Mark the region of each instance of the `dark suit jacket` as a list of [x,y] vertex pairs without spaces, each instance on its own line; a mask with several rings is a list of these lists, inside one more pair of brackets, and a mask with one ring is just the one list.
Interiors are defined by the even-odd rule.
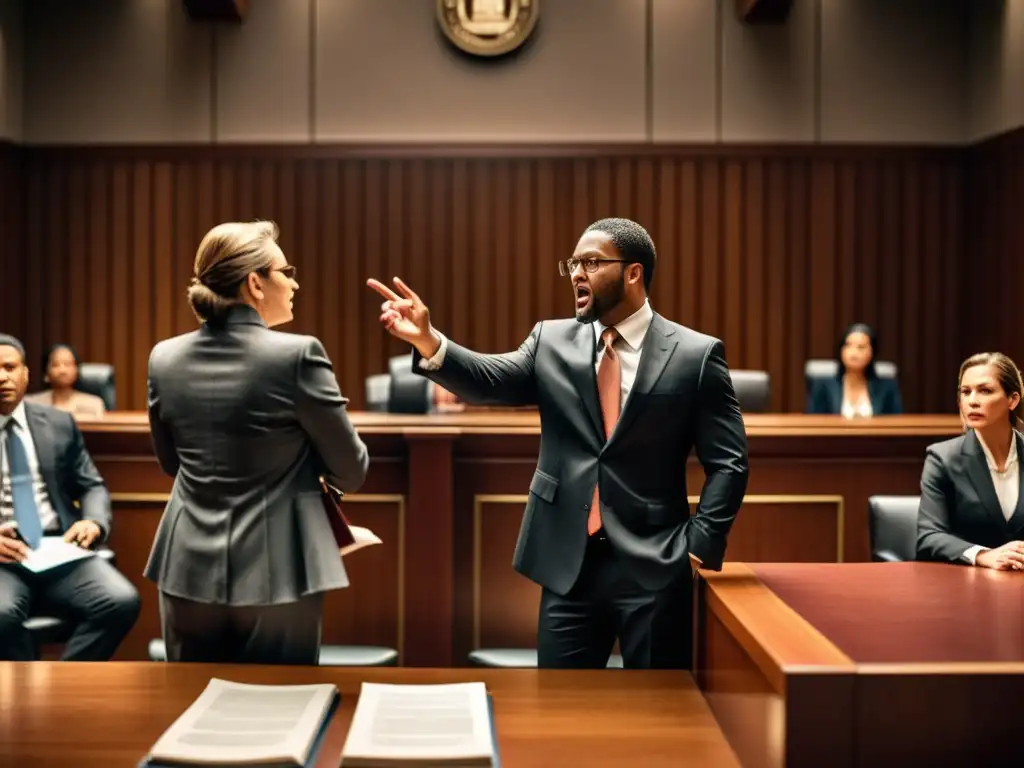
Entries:
[[[705,568],[720,570],[726,546],[726,538],[745,493],[748,471],[746,432],[720,341],[655,315],[644,341],[636,379],[611,437],[606,442],[600,413],[595,370],[596,341],[593,326],[572,319],[541,321],[517,351],[501,355],[480,355],[449,341],[443,365],[439,371],[426,372],[419,368],[420,355],[414,353],[413,366],[468,403],[539,406],[542,429],[540,451],[513,560],[517,572],[562,595],[572,587],[579,573],[587,541],[587,520],[595,482],[600,484],[603,527],[643,587],[658,590],[689,569],[689,551],[701,559]],[[686,462],[693,447],[707,474],[698,510],[691,519],[687,499]]]
[[109,493],[85,446],[82,434],[71,414],[49,406],[25,402],[25,413],[39,463],[40,474],[46,487],[50,502],[59,519],[62,533],[79,520],[92,520],[101,528],[101,536],[94,545],[105,542],[109,538],[111,523],[111,507]]
[[347,493],[357,490],[364,481],[370,459],[350,420],[331,365],[321,343],[313,337],[270,331],[252,308],[239,306],[222,325],[204,324],[199,330],[161,342],[152,351],[149,363],[149,418],[155,451],[163,471],[176,478],[144,573],[166,593],[196,601],[232,605],[265,605],[292,602],[305,595],[347,586],[349,581],[322,505],[319,476]]
[[[921,560],[962,563],[961,555],[972,546],[978,545],[992,549],[1017,539],[1024,539],[1024,474],[1022,474],[1021,492],[1014,516],[1007,522],[1000,507],[982,445],[974,432],[970,431],[964,435],[929,446],[922,475],[918,523],[917,558]],[[1024,460],[1024,438],[1015,432],[1018,456]],[[1018,472],[1024,466],[1018,461]]]
[[[843,391],[843,383],[841,378],[830,378],[815,382],[808,399],[807,414],[840,414],[842,409]],[[868,392],[872,407],[873,415],[898,415],[903,413],[900,389],[896,380],[875,377],[868,381]]]

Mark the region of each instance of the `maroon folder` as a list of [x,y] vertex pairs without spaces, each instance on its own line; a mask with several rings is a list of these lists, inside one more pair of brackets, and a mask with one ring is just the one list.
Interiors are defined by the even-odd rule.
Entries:
[[355,542],[354,536],[351,531],[349,524],[342,510],[341,502],[344,495],[343,492],[329,485],[321,475],[320,480],[321,484],[323,505],[335,539],[339,549],[349,546]]

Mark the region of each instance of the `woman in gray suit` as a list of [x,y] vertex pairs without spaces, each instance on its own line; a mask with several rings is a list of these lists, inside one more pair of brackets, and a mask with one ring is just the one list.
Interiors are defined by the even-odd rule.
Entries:
[[277,244],[278,228],[271,222],[223,223],[206,234],[198,249],[187,297],[201,325],[198,330],[160,342],[149,356],[148,411],[155,452],[163,471],[175,479],[144,574],[157,584],[168,661],[311,664],[318,663],[324,591],[347,587],[349,583],[320,498],[320,476],[347,493],[364,483],[369,455],[351,422],[331,364],[321,343],[312,337],[270,330],[291,320],[297,273]]

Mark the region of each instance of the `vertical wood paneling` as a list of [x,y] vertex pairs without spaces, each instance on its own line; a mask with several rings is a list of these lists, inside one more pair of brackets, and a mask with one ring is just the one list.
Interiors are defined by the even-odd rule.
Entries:
[[[804,410],[803,361],[831,355],[842,327],[853,321],[869,322],[883,335],[882,356],[898,362],[908,411],[949,411],[950,382],[963,349],[959,311],[974,288],[960,281],[964,220],[987,222],[999,230],[986,239],[1005,270],[991,283],[1009,299],[1019,271],[1010,260],[1020,220],[982,204],[998,196],[979,182],[996,172],[1008,189],[1020,187],[996,157],[971,167],[971,213],[963,214],[967,181],[959,152],[893,150],[759,151],[748,147],[734,153],[678,150],[584,156],[443,156],[289,157],[285,151],[200,149],[155,155],[34,149],[24,154],[16,183],[5,165],[3,186],[14,184],[25,209],[9,217],[24,229],[24,269],[5,247],[3,267],[25,289],[3,310],[3,323],[26,337],[34,361],[45,344],[66,340],[92,360],[108,360],[117,366],[120,408],[144,408],[146,360],[155,341],[196,327],[184,298],[197,244],[209,226],[226,219],[273,218],[282,227],[281,245],[300,270],[295,322],[288,329],[322,338],[353,408],[364,407],[364,377],[385,370],[388,356],[406,351],[378,328],[379,299],[365,287],[365,278],[403,275],[431,306],[433,320],[450,337],[486,352],[514,349],[538,320],[571,313],[569,286],[558,276],[555,260],[569,256],[585,225],[606,215],[632,215],[648,227],[658,247],[659,260],[652,300],[659,313],[724,339],[731,367],[767,369],[772,377],[774,410]],[[1018,349],[1022,338],[1006,314],[971,331],[972,344]]]
[[21,153],[16,148],[8,145],[0,145],[0,222],[3,228],[0,245],[0,333],[9,333],[23,339],[24,343],[28,343],[27,332],[30,319],[26,302],[26,270],[29,254],[25,246],[27,227],[39,225],[37,219],[26,215],[25,198],[37,191],[35,187],[29,189],[23,174]]
[[[1024,129],[1018,129],[974,147],[968,157],[967,205],[957,205],[957,196],[964,191],[946,187],[945,211],[950,218],[966,214],[964,248],[964,258],[960,272],[955,276],[958,294],[966,297],[963,331],[964,355],[985,351],[1000,351],[1010,356],[1020,366],[1024,366],[1024,325],[1020,308],[1024,290],[1024,176]],[[947,388],[947,400],[951,398],[952,388]],[[953,293],[947,283],[947,297]]]

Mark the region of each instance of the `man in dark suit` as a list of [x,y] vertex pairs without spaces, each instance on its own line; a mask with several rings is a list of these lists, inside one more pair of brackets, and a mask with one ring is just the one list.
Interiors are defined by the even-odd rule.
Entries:
[[23,402],[29,378],[23,346],[16,338],[0,334],[0,659],[22,661],[34,659],[33,642],[23,625],[32,604],[39,604],[47,613],[76,622],[74,633],[64,647],[64,660],[96,661],[109,659],[135,623],[139,612],[139,595],[129,581],[104,559],[93,556],[36,573],[20,565],[45,536],[63,536],[64,540],[88,549],[107,540],[111,529],[110,496],[85,447],[82,436],[71,414],[46,406]]
[[[469,403],[539,406],[542,428],[540,454],[514,556],[515,569],[542,586],[538,638],[538,664],[545,668],[603,668],[618,636],[626,668],[687,668],[691,667],[692,569],[720,570],[729,532],[746,490],[748,471],[746,433],[720,341],[654,314],[647,297],[655,267],[655,247],[643,227],[626,219],[604,219],[588,227],[571,258],[558,264],[560,273],[570,278],[575,297],[576,318],[538,322],[517,352],[484,356],[453,343],[431,327],[428,308],[398,277],[394,280],[401,297],[374,279],[368,283],[385,297],[380,320],[388,330],[415,347],[413,367]],[[687,499],[686,462],[693,447],[707,474],[696,515],[691,518]]]

